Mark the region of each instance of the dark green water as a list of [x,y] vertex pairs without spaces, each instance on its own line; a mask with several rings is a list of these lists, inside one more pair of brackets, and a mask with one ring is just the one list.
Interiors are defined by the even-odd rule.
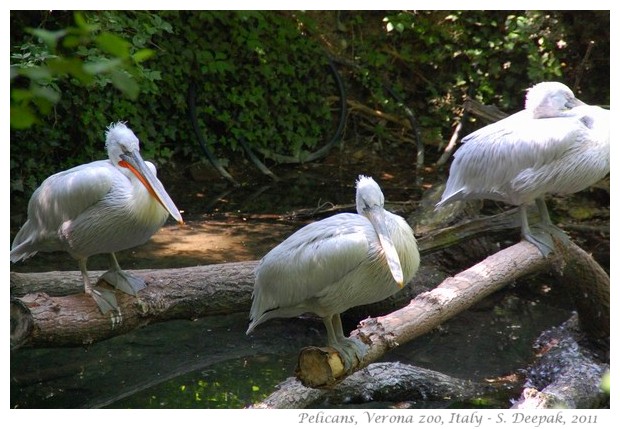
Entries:
[[[70,408],[93,407],[124,408],[243,408],[269,395],[278,383],[293,375],[299,349],[308,345],[321,345],[325,334],[322,321],[314,319],[275,320],[262,325],[250,336],[246,336],[247,315],[242,313],[190,321],[174,321],[154,325],[83,348],[22,349],[11,356],[11,408]],[[478,381],[512,374],[527,367],[533,356],[532,343],[542,330],[563,322],[569,316],[569,310],[558,306],[557,296],[537,296],[531,292],[536,287],[519,285],[490,297],[482,303],[458,316],[438,329],[390,352],[384,360],[408,363],[443,372],[449,375]],[[351,330],[355,321],[347,321]],[[495,405],[509,407],[506,402]]]

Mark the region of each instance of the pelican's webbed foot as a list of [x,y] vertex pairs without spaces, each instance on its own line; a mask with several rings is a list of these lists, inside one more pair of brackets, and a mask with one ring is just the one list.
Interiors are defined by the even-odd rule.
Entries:
[[539,250],[544,257],[546,257],[555,250],[553,240],[550,234],[544,229],[533,226],[529,232],[523,234],[523,238],[527,241],[535,245]]
[[546,257],[555,250],[555,246],[554,239],[558,240],[564,243],[571,241],[569,237],[563,230],[552,224],[540,223],[541,224],[532,225],[530,231],[523,234],[524,239],[537,246],[543,256]]
[[138,292],[146,286],[145,282],[143,279],[120,270],[112,268],[103,274],[102,277],[106,282],[125,293],[135,296]]
[[118,305],[114,291],[110,290],[107,288],[94,286],[94,287],[87,289],[87,293],[91,296],[99,308],[103,315],[110,313],[113,327],[121,323],[122,321],[122,317],[120,309]]

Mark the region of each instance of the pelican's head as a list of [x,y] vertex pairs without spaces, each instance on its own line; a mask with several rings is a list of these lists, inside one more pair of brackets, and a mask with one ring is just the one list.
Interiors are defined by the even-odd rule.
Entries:
[[124,122],[118,122],[110,125],[106,131],[106,147],[110,161],[128,176],[132,174],[141,182],[148,191],[178,222],[183,223],[181,215],[179,211],[156,176],[155,169],[145,163],[140,154],[139,141],[131,129],[126,126]]
[[559,82],[542,82],[535,85],[529,89],[526,96],[525,109],[532,113],[533,118],[537,119],[542,118],[550,118],[564,116],[567,111],[575,107],[585,104],[574,96],[574,93],[565,85]]
[[360,175],[357,182],[356,190],[356,206],[359,214],[364,215],[364,211],[368,210],[374,207],[384,208],[384,196],[378,184],[370,177]]
[[402,288],[404,279],[401,263],[386,222],[386,213],[384,209],[384,196],[378,184],[370,177],[360,175],[357,182],[356,201],[357,210],[359,214],[367,218],[371,223],[378,237],[389,268],[396,283]]
[[124,122],[119,122],[111,124],[106,131],[106,148],[109,158],[113,163],[114,165],[118,165],[121,160],[121,155],[131,153],[139,153],[140,149],[139,145],[139,141],[131,129],[126,126]]

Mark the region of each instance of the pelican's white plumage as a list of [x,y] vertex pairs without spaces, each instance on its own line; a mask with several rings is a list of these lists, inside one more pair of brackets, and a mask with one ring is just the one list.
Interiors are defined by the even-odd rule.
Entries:
[[541,236],[534,236],[529,228],[525,211],[525,205],[536,201],[545,227],[552,226],[543,200],[546,194],[568,194],[580,191],[604,178],[610,171],[609,138],[609,111],[596,106],[587,105],[577,99],[569,88],[559,82],[542,82],[529,89],[526,98],[525,109],[493,124],[480,129],[462,139],[463,144],[455,153],[445,190],[437,208],[458,200],[477,199],[490,199],[521,206],[523,236],[538,246],[542,253],[546,255],[552,250],[552,245]]
[[86,267],[87,258],[95,254],[110,253],[111,269],[104,275],[106,280],[127,293],[134,293],[145,285],[143,280],[122,272],[113,253],[143,244],[164,224],[169,214],[182,223],[181,215],[156,176],[156,169],[152,163],[143,161],[140,155],[138,138],[123,122],[110,125],[106,132],[106,143],[109,159],[91,162],[55,174],[47,178],[33,194],[28,204],[28,218],[13,241],[10,256],[12,262],[24,260],[39,252],[66,251],[78,260],[83,277],[86,293],[91,294],[104,312],[117,307],[114,297],[92,289]]
[[354,355],[360,356],[360,345],[345,338],[342,329],[340,314],[349,308],[380,301],[395,293],[414,276],[419,266],[419,253],[413,231],[403,218],[384,210],[384,197],[377,183],[370,177],[360,176],[357,185],[356,203],[358,214],[339,214],[303,227],[269,252],[260,262],[256,269],[256,277],[248,334],[258,325],[272,318],[298,316],[304,313],[314,313],[322,318],[327,330],[329,344],[341,351],[349,367]]

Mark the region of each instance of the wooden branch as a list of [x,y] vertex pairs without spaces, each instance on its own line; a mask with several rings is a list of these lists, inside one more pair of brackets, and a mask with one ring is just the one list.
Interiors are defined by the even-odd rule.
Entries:
[[[490,256],[485,260],[453,277],[448,278],[435,289],[421,294],[414,298],[408,306],[382,317],[365,319],[350,336],[362,341],[369,346],[361,361],[352,368],[351,372],[357,371],[378,360],[391,349],[426,333],[497,290],[523,276],[543,269],[549,266],[551,259],[545,259],[534,245],[527,242],[522,242]],[[335,350],[328,348],[309,348],[302,350],[296,372],[301,383],[309,387],[322,388],[331,387],[347,376],[341,364],[335,363],[333,357]]]
[[[136,270],[131,272],[144,278],[148,285],[134,297],[120,292],[116,294],[122,317],[120,323],[109,315],[102,315],[92,298],[83,293],[83,284],[79,272],[66,272],[23,274],[11,273],[11,294],[28,289],[35,291],[11,302],[11,348],[25,345],[41,347],[88,344],[127,332],[150,323],[178,318],[189,319],[249,310],[254,280],[253,272],[257,261],[245,262],[163,270]],[[71,285],[68,289],[75,294],[64,296],[51,296],[41,291],[55,285],[52,289],[67,294],[67,284]],[[99,277],[104,272],[90,272]]]
[[485,105],[471,98],[467,98],[463,104],[463,114],[456,126],[449,142],[441,156],[435,164],[436,167],[444,165],[450,158],[454,150],[464,123],[467,119],[470,113],[488,123],[496,122],[508,116],[509,115],[502,111],[494,105]]
[[401,117],[378,110],[373,109],[354,100],[347,99],[347,103],[352,111],[358,111],[368,116],[379,118],[396,124],[408,130],[413,129],[412,124],[405,118]]
[[[250,311],[254,281],[254,270],[258,261],[243,262],[182,268],[178,269],[134,270],[130,272],[146,279],[147,287],[139,292],[137,298],[117,291],[116,295],[122,316],[120,323],[109,315],[102,315],[91,298],[83,293],[83,284],[80,272],[11,273],[11,349],[23,346],[37,347],[81,345],[88,344],[118,335],[147,324],[175,319],[192,319],[213,315]],[[420,292],[434,287],[438,280],[447,276],[440,266],[421,266],[415,280],[398,293],[381,302],[355,308],[350,312],[361,319],[369,314],[385,313],[404,305]],[[100,276],[104,271],[91,271],[91,277]],[[102,280],[99,285],[106,285]]]
[[444,165],[450,158],[459,139],[461,131],[463,127],[463,120],[466,118],[462,117],[457,124],[454,130],[450,140],[444,151],[438,160],[435,164],[436,168],[437,167]]
[[475,116],[480,118],[489,123],[493,123],[505,118],[509,115],[493,105],[485,105],[471,98],[467,98],[463,104],[465,111],[469,112]]
[[604,363],[582,344],[588,342],[579,327],[582,318],[574,316],[561,326],[544,332],[537,341],[540,359],[528,370],[526,386],[519,399],[511,406],[518,409],[579,408],[608,408],[609,396],[599,388],[603,376],[609,369],[609,365]]
[[566,289],[571,296],[579,314],[579,325],[593,343],[604,352],[609,352],[610,326],[610,278],[600,265],[585,251],[570,241],[562,241],[555,244],[562,258],[558,260],[562,263],[553,265],[565,283]]
[[252,408],[282,408],[289,409],[298,408],[323,407],[326,402],[336,405],[347,403],[366,403],[371,397],[373,401],[384,401],[395,402],[419,400],[445,400],[449,398],[462,401],[492,393],[497,390],[492,384],[482,384],[456,378],[434,371],[396,362],[371,363],[364,371],[357,372],[332,389],[326,390],[321,390],[303,386],[297,379],[290,377],[279,385],[276,391],[263,401],[252,406]]

